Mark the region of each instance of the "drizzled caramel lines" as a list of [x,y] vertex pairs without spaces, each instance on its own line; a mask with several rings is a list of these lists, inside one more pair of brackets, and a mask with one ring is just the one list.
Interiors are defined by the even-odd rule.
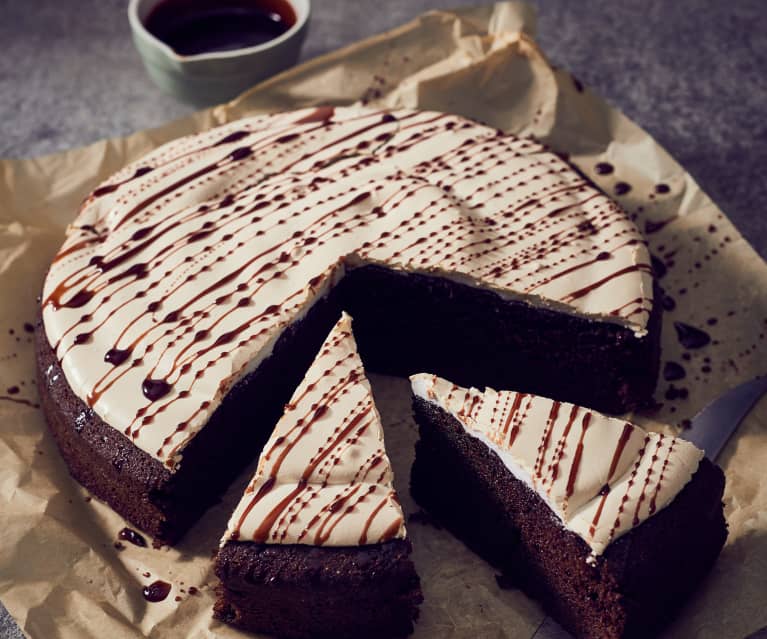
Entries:
[[[229,533],[229,539],[241,539],[243,525],[249,520],[254,531],[247,539],[259,543],[299,543],[323,545],[329,541],[338,527],[349,517],[357,517],[357,544],[376,543],[392,538],[402,527],[402,513],[396,505],[391,468],[380,438],[380,426],[371,395],[364,379],[364,373],[349,330],[343,324],[349,320],[343,317],[340,325],[332,331],[305,380],[296,392],[262,455],[256,477],[245,493],[243,505],[235,512]],[[383,514],[387,506],[385,526],[380,537],[369,539],[372,523]],[[284,498],[268,501],[282,487],[291,488]],[[356,462],[360,450],[372,449],[365,457]],[[297,480],[290,480],[296,468],[302,469]]]
[[219,404],[228,389],[270,351],[268,346],[342,274],[348,255],[356,263],[376,263],[407,270],[455,274],[496,290],[549,299],[575,313],[598,313],[642,331],[652,308],[649,260],[643,240],[624,213],[555,155],[536,142],[507,135],[454,116],[436,113],[336,110],[327,107],[296,113],[256,117],[171,143],[119,173],[87,199],[47,277],[42,300],[45,329],[74,392],[137,445],[175,470],[184,448]]

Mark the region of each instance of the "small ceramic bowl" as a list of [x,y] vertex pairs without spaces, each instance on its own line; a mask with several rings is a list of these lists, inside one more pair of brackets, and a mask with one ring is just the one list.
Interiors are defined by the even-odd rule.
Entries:
[[161,0],[130,0],[128,10],[129,20],[135,45],[151,78],[160,88],[181,100],[197,106],[208,106],[230,100],[260,81],[296,63],[307,30],[310,13],[310,0],[288,0],[296,15],[296,23],[283,34],[260,45],[228,51],[183,56],[177,53],[147,30],[143,23],[151,11]]

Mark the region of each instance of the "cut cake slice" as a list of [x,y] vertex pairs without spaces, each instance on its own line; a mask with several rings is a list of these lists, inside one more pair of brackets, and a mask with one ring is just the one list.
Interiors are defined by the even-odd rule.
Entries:
[[222,583],[215,613],[219,619],[243,629],[286,637],[364,637],[403,636],[411,632],[421,598],[418,578],[409,557],[411,547],[406,535],[403,513],[394,489],[391,464],[385,451],[381,421],[352,336],[350,316],[344,314],[331,332],[293,396],[264,449],[256,473],[231,518],[216,560],[216,573]]
[[608,417],[586,408],[522,392],[465,389],[433,375],[422,374],[411,377],[419,433],[410,491],[420,505],[482,557],[499,567],[523,590],[540,601],[548,613],[579,638],[648,637],[670,619],[710,569],[727,537],[722,501],[725,475],[686,440],[646,431],[623,420]]

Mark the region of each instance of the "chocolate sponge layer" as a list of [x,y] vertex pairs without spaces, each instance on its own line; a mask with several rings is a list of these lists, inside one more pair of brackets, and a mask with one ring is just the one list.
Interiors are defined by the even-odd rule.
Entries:
[[357,547],[319,547],[299,545],[268,545],[249,542],[227,542],[216,557],[215,571],[221,582],[214,614],[220,620],[243,629],[292,639],[317,638],[400,637],[411,634],[422,598],[418,578],[409,557],[411,549],[409,540],[393,540],[384,543]]
[[435,276],[401,272],[370,265],[351,270],[339,284],[341,303],[354,319],[354,333],[367,370],[403,376],[421,372],[433,373],[462,386],[490,387],[533,393],[616,414],[636,408],[650,400],[656,383],[659,361],[661,305],[655,303],[645,336],[637,337],[632,330],[612,323],[577,317],[517,300],[505,299],[496,293]]

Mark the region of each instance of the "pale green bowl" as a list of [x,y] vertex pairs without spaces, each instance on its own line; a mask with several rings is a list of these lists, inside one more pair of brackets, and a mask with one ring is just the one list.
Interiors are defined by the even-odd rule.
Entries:
[[129,20],[135,45],[151,78],[160,88],[183,101],[201,107],[228,101],[262,80],[295,64],[298,59],[308,26],[310,11],[310,0],[288,0],[296,13],[296,24],[282,35],[261,45],[228,51],[185,56],[177,54],[170,47],[147,31],[143,23],[153,7],[161,0],[130,0],[128,10]]

